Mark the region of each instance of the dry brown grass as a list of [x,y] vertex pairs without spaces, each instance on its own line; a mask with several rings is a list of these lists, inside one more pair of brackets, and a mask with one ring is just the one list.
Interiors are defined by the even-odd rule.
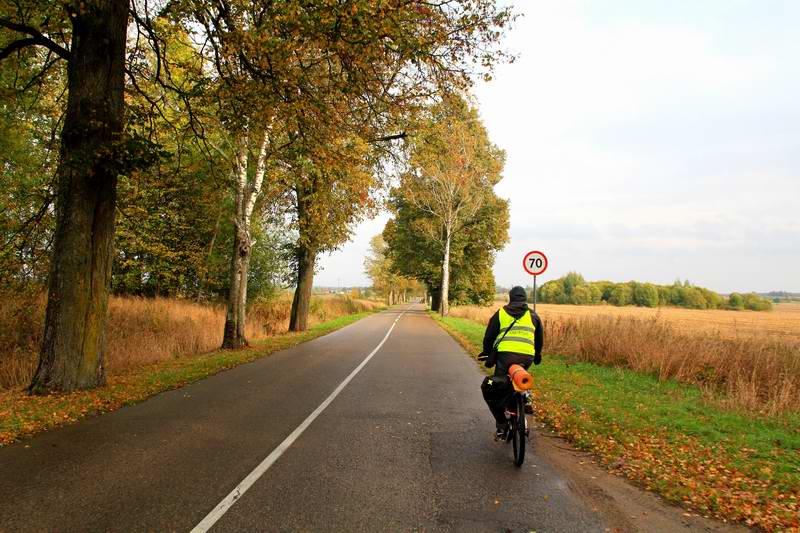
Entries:
[[[106,363],[109,374],[117,373],[133,367],[182,356],[206,352],[221,346],[225,311],[224,306],[199,304],[190,301],[162,298],[150,299],[131,297],[112,297],[109,303],[109,314],[106,332],[107,346]],[[45,295],[29,296],[2,294],[0,298],[0,344],[5,348],[0,353],[0,389],[21,387],[29,383],[36,366],[36,355],[41,338],[45,304]],[[249,340],[259,340],[288,329],[291,295],[284,295],[269,303],[256,303],[248,310],[247,335]],[[346,315],[374,309],[381,306],[375,302],[338,297],[314,297],[312,301],[309,321],[312,325]]]
[[[795,320],[800,306],[778,305],[773,313],[734,312],[743,318],[730,318],[727,311],[697,311],[678,309],[665,309],[653,312],[647,309],[544,305],[538,307],[546,332],[546,352],[561,354],[584,361],[610,366],[621,366],[701,386],[710,393],[721,396],[721,401],[731,407],[769,414],[800,410],[800,338]],[[453,308],[450,315],[485,323],[494,311],[494,307],[465,306]],[[756,327],[759,319],[768,321],[769,325],[761,328]],[[774,321],[773,314],[781,317]]]
[[[603,316],[644,319],[658,318],[670,323],[689,333],[717,333],[726,337],[750,337],[754,335],[768,335],[772,337],[800,340],[800,304],[776,304],[772,311],[696,310],[672,307],[648,308],[630,306],[618,307],[607,305],[586,306],[547,304],[537,304],[537,312],[544,318],[578,318]],[[487,320],[497,307],[462,306],[452,316],[468,316],[479,321]],[[498,307],[502,302],[496,302]]]

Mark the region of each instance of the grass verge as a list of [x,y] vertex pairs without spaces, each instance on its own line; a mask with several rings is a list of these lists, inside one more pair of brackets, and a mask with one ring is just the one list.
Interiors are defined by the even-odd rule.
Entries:
[[[770,531],[800,531],[800,414],[760,417],[723,409],[706,401],[698,387],[628,370],[585,363],[573,363],[562,357],[546,356],[543,364],[535,369],[537,418],[579,448],[593,452],[606,467],[665,497],[703,515],[741,522]],[[480,351],[484,326],[468,319],[434,316],[435,319],[474,356]]]
[[94,415],[115,410],[123,406],[141,401],[155,394],[195,382],[219,372],[316,338],[348,325],[369,315],[375,311],[368,311],[340,317],[318,324],[301,333],[287,333],[256,342],[248,349],[233,351],[218,351],[172,359],[110,375],[106,386],[93,390],[43,396],[30,396],[21,390],[0,391],[0,446],[4,446],[27,436],[73,422]]

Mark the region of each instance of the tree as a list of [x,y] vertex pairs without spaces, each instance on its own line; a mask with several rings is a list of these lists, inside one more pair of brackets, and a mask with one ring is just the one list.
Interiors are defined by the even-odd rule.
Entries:
[[590,305],[592,302],[592,292],[588,285],[578,285],[573,288],[570,297],[570,303],[576,305]]
[[[302,171],[303,165],[294,165],[295,179],[285,181],[284,199],[290,196],[298,232],[297,253],[297,287],[292,309],[291,329],[305,329],[316,254],[341,243],[314,243],[316,221],[303,218],[318,210],[316,182],[325,182],[314,177],[338,175],[342,167],[326,168],[328,157],[317,157],[323,149],[343,143],[381,143],[404,136],[399,127],[413,108],[440,91],[468,87],[475,62],[487,73],[498,59],[504,56],[495,47],[504,27],[513,19],[508,9],[497,8],[493,0],[458,0],[437,5],[414,2],[375,2],[371,0],[348,1],[346,10],[339,2],[251,2],[244,0],[181,0],[168,4],[167,17],[190,32],[200,27],[201,50],[209,50],[207,67],[201,69],[195,87],[218,87],[214,95],[222,110],[218,117],[238,147],[242,132],[260,126],[252,115],[268,109],[267,123],[283,129],[271,135],[282,144],[273,152],[277,158],[284,147],[291,153],[280,160],[297,163],[297,152],[316,167],[311,178]],[[244,245],[234,249],[243,259],[232,262],[231,302],[235,301],[234,289],[247,267],[246,222],[238,220],[236,233]],[[233,322],[243,322],[244,306],[230,302]],[[337,185],[322,183],[320,192]],[[364,208],[363,203],[354,205],[356,213]],[[138,21],[148,28],[153,28],[148,20]],[[253,145],[248,152],[258,154]],[[237,331],[228,324],[226,331]]]
[[630,286],[626,284],[618,284],[612,291],[609,299],[609,303],[616,306],[625,306],[633,303],[633,292]]
[[728,304],[728,308],[736,310],[742,310],[745,308],[744,303],[744,299],[741,294],[735,292],[730,294]]
[[407,290],[418,292],[420,287],[416,281],[397,274],[389,255],[389,248],[381,234],[380,234],[373,237],[370,242],[370,250],[364,262],[365,272],[372,280],[373,288],[381,293],[386,297],[388,306],[396,303],[405,301]]
[[552,280],[545,283],[538,289],[538,298],[540,302],[557,304],[562,303],[567,303],[568,297],[565,292],[562,278],[556,280]]
[[[267,152],[270,141],[270,129],[267,125],[256,129],[256,134],[260,140],[255,154],[251,154],[249,132],[240,135],[236,140],[236,151],[234,167],[235,185],[233,227],[233,251],[231,255],[229,291],[227,301],[226,319],[222,347],[230,349],[239,348],[248,344],[245,335],[248,278],[248,270],[252,252],[253,241],[252,236],[252,216],[265,177]],[[255,158],[254,170],[250,161]]]
[[128,148],[124,140],[124,78],[128,0],[91,0],[65,2],[31,14],[21,8],[12,12],[4,11],[0,20],[6,43],[0,53],[1,60],[32,46],[42,47],[66,62],[67,101],[62,130],[59,162],[57,171],[56,222],[49,276],[48,300],[43,341],[38,366],[30,387],[32,394],[92,387],[104,382],[103,355],[103,334],[112,263],[117,176],[127,172]]
[[637,306],[650,307],[657,307],[659,304],[659,297],[658,290],[654,285],[647,283],[643,284],[637,284],[633,290],[633,301]]
[[332,144],[342,143],[349,157],[326,160],[319,158],[319,153],[301,151],[291,162],[291,171],[294,202],[292,212],[298,232],[298,238],[294,246],[297,269],[296,286],[290,317],[290,331],[306,330],[309,311],[316,259],[319,253],[332,250],[348,240],[354,224],[372,212],[376,205],[370,193],[377,188],[376,179],[367,154],[369,147],[356,139],[350,140],[340,139]]
[[48,54],[34,47],[15,54],[0,62],[0,151],[3,160],[0,166],[0,239],[0,287],[9,287],[19,291],[28,288],[37,289],[46,284],[51,243],[55,224],[53,206],[55,188],[54,176],[58,160],[60,122],[65,104],[62,90],[65,84],[63,70],[54,65],[47,67],[54,59],[48,59]]
[[[473,218],[467,222],[451,243],[451,260],[453,265],[448,291],[456,303],[488,303],[494,298],[494,292],[492,268],[496,252],[503,248],[508,240],[509,215],[507,201],[497,197],[492,189],[486,189],[483,205]],[[388,255],[392,261],[392,268],[401,275],[418,280],[425,285],[432,299],[432,309],[439,309],[441,300],[442,270],[441,243],[434,229],[438,222],[433,216],[410,203],[404,198],[402,189],[398,188],[391,192],[389,205],[394,217],[387,222],[383,236],[388,245]]]
[[[512,15],[492,0],[456,0],[439,5],[415,2],[348,1],[346,10],[340,2],[220,0],[177,0],[139,5],[122,0],[66,0],[59,2],[9,2],[0,6],[0,60],[34,64],[39,70],[30,79],[66,86],[62,133],[52,135],[53,145],[60,145],[58,161],[40,165],[48,178],[48,165],[56,166],[56,186],[35,183],[1,191],[4,197],[36,190],[41,209],[31,211],[27,199],[1,215],[12,239],[0,252],[0,261],[16,271],[18,279],[41,279],[44,261],[36,260],[51,248],[48,307],[40,365],[31,388],[33,393],[93,386],[103,381],[103,329],[112,265],[118,178],[154,161],[153,146],[126,127],[124,90],[141,95],[152,115],[171,120],[170,113],[184,113],[200,146],[219,160],[233,192],[220,193],[219,205],[233,204],[231,232],[218,230],[228,220],[213,216],[207,258],[219,247],[219,237],[228,233],[234,253],[230,261],[229,306],[226,335],[232,345],[242,345],[249,262],[259,202],[265,203],[261,189],[272,180],[287,145],[298,141],[297,117],[330,133],[322,142],[380,143],[403,132],[400,126],[417,105],[443,89],[467,88],[476,63],[486,73],[500,56],[494,46]],[[126,284],[135,282],[138,257],[148,256],[147,274],[158,271],[150,291],[196,285],[201,296],[208,269],[194,253],[191,261],[162,243],[148,243],[145,229],[124,234],[126,264],[121,269]],[[277,191],[269,186],[270,202],[288,197],[290,187]],[[184,261],[196,263],[195,275],[175,264]],[[183,213],[172,218],[182,224],[191,217]],[[128,40],[128,16],[136,22]],[[156,217],[148,217],[154,232],[158,226]],[[195,243],[208,234],[198,228]],[[180,105],[163,97],[170,91]],[[151,278],[139,275],[140,288]],[[153,180],[159,187],[169,180]]]
[[586,282],[582,275],[576,272],[570,272],[560,279],[562,279],[564,290],[567,296],[571,297],[573,292],[576,287],[582,286],[586,284]]
[[708,305],[701,291],[694,287],[689,286],[683,288],[681,292],[681,300],[684,306],[693,309],[706,309]]
[[772,309],[772,303],[767,299],[761,297],[754,293],[748,293],[743,295],[742,296],[743,304],[746,309],[756,311],[766,311]]
[[493,268],[496,252],[502,250],[508,240],[509,215],[507,201],[496,196],[492,190],[486,190],[482,206],[471,220],[467,221],[463,229],[454,237],[451,252],[451,281],[448,293],[451,302],[460,305],[470,304],[489,305],[494,299],[494,289],[495,283]]
[[410,141],[409,169],[401,176],[401,191],[406,200],[420,210],[430,215],[435,223],[428,225],[429,236],[436,240],[442,253],[441,266],[442,275],[439,313],[447,316],[449,308],[448,292],[450,283],[451,245],[454,237],[481,208],[486,197],[486,190],[491,188],[499,181],[504,162],[505,153],[490,142],[475,109],[470,108],[463,99],[450,98],[432,109],[431,115],[415,138]]
[[671,305],[671,288],[668,286],[659,285],[657,288],[659,296],[659,306],[664,306]]
[[148,98],[136,93],[128,95],[128,128],[148,137],[158,148],[157,159],[152,166],[121,177],[118,188],[118,218],[116,226],[116,252],[112,274],[112,288],[115,293],[148,296],[178,296],[203,300],[209,297],[217,298],[228,284],[220,272],[228,264],[226,252],[232,240],[232,233],[223,221],[229,219],[234,206],[228,185],[219,175],[217,169],[224,168],[225,162],[218,154],[206,154],[195,137],[189,117],[180,112],[180,100],[172,93],[161,94],[163,109],[159,112],[153,110],[149,99],[159,97],[159,89],[143,80],[138,82],[138,87]]
[[603,293],[602,289],[598,286],[594,284],[590,284],[588,285],[591,295],[591,304],[599,304],[602,300]]

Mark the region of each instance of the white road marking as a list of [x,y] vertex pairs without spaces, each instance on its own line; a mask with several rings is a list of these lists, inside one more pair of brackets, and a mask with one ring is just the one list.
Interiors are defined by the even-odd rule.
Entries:
[[263,474],[269,469],[312,423],[333,401],[349,383],[366,365],[384,344],[400,319],[406,313],[405,309],[395,320],[382,340],[373,350],[297,428],[288,436],[210,512],[199,524],[192,529],[190,533],[204,533],[208,531]]

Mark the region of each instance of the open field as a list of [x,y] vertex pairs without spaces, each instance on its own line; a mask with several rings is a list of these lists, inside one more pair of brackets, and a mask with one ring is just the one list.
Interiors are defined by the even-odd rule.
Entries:
[[[112,297],[109,302],[109,312],[106,330],[106,367],[109,375],[152,363],[210,351],[219,348],[222,341],[225,313],[225,306],[213,304],[199,304],[192,301],[164,298]],[[0,354],[0,390],[27,386],[36,368],[38,348],[41,341],[45,303],[44,295],[35,296],[11,294],[0,295],[0,345],[4,346]],[[291,296],[284,295],[271,302],[253,304],[248,311],[247,324],[247,338],[255,342],[288,330]],[[383,306],[378,302],[332,296],[312,298],[309,321],[311,327],[343,316],[374,310]]]
[[[663,380],[672,379],[698,386],[719,404],[729,408],[764,414],[800,411],[800,337],[796,321],[800,313],[800,305],[778,305],[773,312],[700,311],[670,308],[652,310],[634,307],[543,305],[538,309],[545,327],[545,354],[559,354],[575,360],[613,367],[623,367],[654,375]],[[451,308],[451,316],[469,319],[485,325],[495,307],[464,306]],[[768,328],[777,333],[767,333]]]
[[[644,319],[656,318],[661,319],[689,332],[718,333],[727,337],[745,337],[762,334],[780,338],[800,341],[800,303],[776,303],[772,311],[697,310],[672,307],[650,308],[629,306],[621,307],[606,305],[579,306],[575,305],[537,304],[537,311],[544,321],[552,318],[578,318],[598,316],[625,317]],[[468,306],[456,307],[451,310],[451,315],[481,321],[487,321],[491,315],[503,302],[497,302],[491,307]]]
[[[769,531],[798,531],[800,524],[800,412],[766,416],[734,411],[709,401],[702,387],[623,368],[576,361],[572,358],[554,355],[548,350],[542,364],[532,369],[534,380],[535,411],[540,421],[573,444],[596,455],[608,469],[693,511],[727,520],[734,520]],[[464,318],[434,316],[473,356],[480,352],[484,325]],[[626,323],[636,323],[636,319],[622,319]],[[600,316],[598,320],[619,320]]]

